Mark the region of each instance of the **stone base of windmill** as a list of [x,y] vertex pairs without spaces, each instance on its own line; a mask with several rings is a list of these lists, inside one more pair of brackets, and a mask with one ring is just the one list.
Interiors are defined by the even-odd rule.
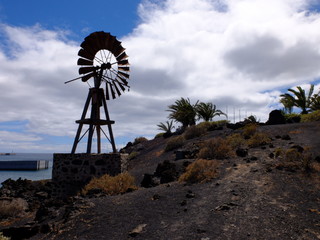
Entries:
[[89,154],[85,153],[77,154],[67,154],[55,153],[53,156],[53,160],[52,181],[54,186],[53,194],[57,197],[65,197],[72,196],[76,194],[94,177],[99,177],[103,175],[108,174],[114,176],[123,172],[127,171],[127,164],[128,154],[115,153],[103,154]]

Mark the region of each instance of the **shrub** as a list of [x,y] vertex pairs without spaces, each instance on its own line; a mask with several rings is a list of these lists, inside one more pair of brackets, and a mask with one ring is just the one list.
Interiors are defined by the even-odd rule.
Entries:
[[182,136],[178,136],[174,137],[171,137],[173,138],[169,139],[165,148],[165,152],[167,152],[178,148],[183,146],[185,142],[185,138]]
[[210,122],[208,121],[202,122],[197,125],[197,127],[202,128],[203,128],[205,132],[207,131],[211,131],[220,129],[228,123],[228,121],[226,120],[222,120],[218,121],[214,121]]
[[4,236],[2,232],[0,232],[0,240],[10,240],[10,238],[5,236]]
[[21,198],[15,198],[13,199],[8,199],[0,200],[0,219],[2,218],[15,217],[23,214],[27,208],[28,206],[27,202]]
[[163,137],[165,133],[161,132],[161,133],[156,134],[154,138],[156,139],[157,138]]
[[307,152],[299,152],[299,150],[295,148],[289,148],[285,153],[285,160],[289,162],[296,162],[300,164],[301,164],[302,169],[306,170],[307,171],[311,169],[312,155],[311,153]]
[[271,140],[269,136],[267,134],[259,132],[255,132],[257,133],[253,133],[255,134],[249,138],[247,142],[249,147],[256,147],[260,146],[265,145],[271,142]]
[[291,123],[297,123],[301,121],[301,115],[296,113],[287,113],[289,114],[284,114],[284,116],[286,120],[286,122]]
[[214,121],[210,123],[213,124],[219,127],[225,126],[228,122],[229,124],[229,121],[227,120],[217,120],[219,121]]
[[207,131],[208,127],[209,129],[212,124],[212,122],[206,121],[202,122],[201,122],[196,125],[197,127],[206,129]]
[[226,138],[227,143],[234,149],[241,147],[246,144],[245,140],[244,139],[241,135],[242,134],[236,133],[231,135]]
[[298,150],[294,148],[291,148],[287,150],[286,151],[284,154],[284,160],[290,162],[294,162],[301,161],[302,159],[302,153],[298,151]]
[[248,123],[258,123],[259,121],[256,116],[252,115],[251,115],[243,120],[245,121],[243,122]]
[[111,176],[107,174],[102,176],[99,178],[93,178],[83,189],[81,194],[85,195],[91,190],[98,189],[105,193],[109,195],[115,195],[124,193],[129,191],[130,190],[136,190],[137,188],[135,184],[135,178],[128,173],[126,172],[115,176]]
[[128,160],[134,159],[139,153],[135,151],[134,151],[130,153],[128,157]]
[[199,125],[201,126],[197,125],[197,126],[194,125],[189,127],[185,130],[184,135],[185,139],[192,139],[200,136],[204,134],[207,130],[206,126],[204,125]]
[[139,137],[135,138],[135,139],[133,143],[133,145],[134,145],[144,142],[148,141],[148,139],[144,137]]
[[207,159],[224,159],[229,157],[234,156],[234,151],[225,139],[218,137],[219,138],[215,138],[205,141],[198,154],[198,158]]
[[288,169],[294,170],[301,169],[308,171],[313,168],[314,170],[314,164],[312,164],[312,155],[310,152],[304,151],[302,152],[295,148],[290,148],[286,150],[280,149],[278,152],[277,157],[281,157],[282,158],[282,162],[278,163],[277,166],[284,167]]
[[243,127],[243,131],[242,134],[245,139],[247,139],[254,135],[256,132],[257,128],[257,124],[248,124]]
[[216,177],[217,175],[217,168],[219,164],[218,162],[214,160],[210,160],[198,159],[192,163],[187,166],[186,171],[186,172],[182,174],[179,178],[179,182],[195,183],[199,183],[206,182]]
[[308,114],[302,114],[301,117],[301,122],[307,122],[320,121],[320,110],[318,110],[313,112],[312,112]]

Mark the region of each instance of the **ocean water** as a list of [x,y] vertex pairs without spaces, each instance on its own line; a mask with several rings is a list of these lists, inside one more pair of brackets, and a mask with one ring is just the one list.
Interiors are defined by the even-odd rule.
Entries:
[[51,179],[52,175],[53,154],[47,153],[17,153],[14,155],[0,155],[0,161],[10,161],[21,160],[19,161],[28,160],[49,160],[49,167],[50,168],[41,170],[33,171],[6,171],[0,170],[0,184],[6,180],[10,178],[14,180],[16,180],[20,178],[23,179],[36,180]]

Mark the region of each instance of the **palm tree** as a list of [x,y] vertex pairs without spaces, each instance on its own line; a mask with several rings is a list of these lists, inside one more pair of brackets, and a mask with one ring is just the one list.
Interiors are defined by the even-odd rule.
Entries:
[[291,114],[292,112],[293,106],[294,108],[294,103],[293,103],[291,98],[289,97],[283,97],[280,99],[280,103],[282,103],[284,107],[284,113],[288,113]]
[[218,116],[223,115],[228,116],[220,110],[216,109],[216,105],[211,104],[213,103],[209,103],[199,102],[201,103],[197,104],[196,110],[198,118],[198,119],[202,119],[205,121],[212,121],[212,119],[216,116]]
[[198,103],[198,101],[193,106],[190,102],[189,98],[185,99],[186,98],[181,98],[180,100],[176,100],[174,104],[168,106],[169,109],[167,111],[171,112],[169,115],[169,119],[173,119],[174,121],[179,122],[181,123],[183,128],[185,128],[190,125],[195,125],[196,117],[197,113],[196,112],[196,107]]
[[299,108],[302,110],[301,114],[306,114],[310,111],[310,107],[312,100],[312,95],[314,90],[314,86],[313,83],[310,87],[308,95],[307,96],[304,89],[303,89],[299,86],[295,87],[298,89],[296,90],[292,89],[288,89],[289,92],[294,94],[292,95],[288,93],[282,94],[279,96],[281,97],[280,102],[283,103],[291,105]]
[[320,110],[320,92],[317,94],[315,94],[313,95],[310,107],[312,111]]
[[158,130],[163,130],[165,133],[170,134],[172,133],[172,129],[174,128],[173,124],[173,120],[169,121],[171,122],[167,121],[166,120],[166,124],[165,124],[161,122],[156,126],[158,126]]

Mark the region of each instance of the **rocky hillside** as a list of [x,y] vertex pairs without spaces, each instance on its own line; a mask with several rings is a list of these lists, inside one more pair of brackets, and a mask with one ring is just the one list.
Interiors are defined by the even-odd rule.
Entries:
[[[20,199],[22,212],[10,217],[2,217],[0,224],[0,231],[14,239],[21,239],[28,237],[32,239],[163,239],[279,239],[320,239],[320,122],[260,126],[252,132],[241,129],[232,129],[225,126],[210,129],[206,132],[201,132],[199,137],[189,136],[176,149],[168,150],[168,145],[176,136],[165,138],[158,138],[128,147],[124,150],[132,155],[129,164],[129,173],[135,177],[138,190],[115,196],[109,196],[100,191],[93,192],[85,197],[78,196],[64,202],[50,199],[50,182],[38,184],[32,183],[27,184],[22,188],[18,186],[12,187],[15,183],[5,184],[0,193],[2,202]],[[217,163],[215,173],[197,183],[191,183],[177,180],[198,157],[207,158],[220,151],[220,155],[215,155],[217,159],[209,160]],[[211,139],[229,139],[228,145],[234,145],[230,152],[227,148],[216,149],[213,153],[203,148],[215,145],[208,145]]]

